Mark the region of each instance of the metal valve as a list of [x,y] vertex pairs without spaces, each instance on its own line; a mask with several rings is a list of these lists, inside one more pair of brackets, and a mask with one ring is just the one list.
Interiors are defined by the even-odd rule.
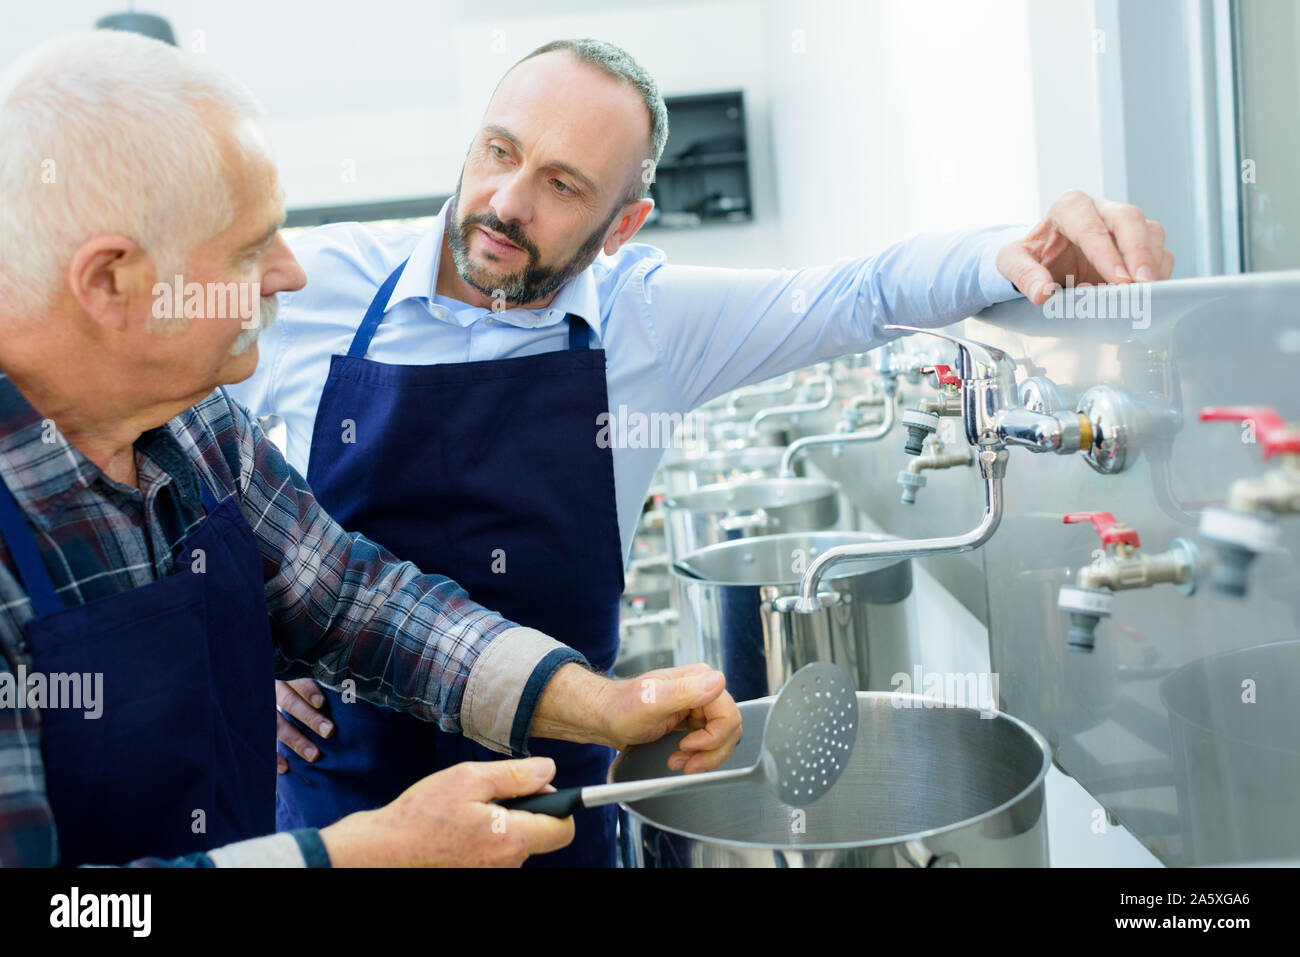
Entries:
[[1174,583],[1183,594],[1189,595],[1195,592],[1198,553],[1194,544],[1185,539],[1175,539],[1168,551],[1156,554],[1141,554],[1138,531],[1117,521],[1110,512],[1083,512],[1064,515],[1063,522],[1067,524],[1091,522],[1104,547],[1103,554],[1078,572],[1078,585],[1065,585],[1060,590],[1058,606],[1069,617],[1067,644],[1074,650],[1092,652],[1095,646],[1095,630],[1101,619],[1110,615],[1114,591],[1149,587],[1161,583]]
[[1247,591],[1248,570],[1255,557],[1277,547],[1281,532],[1276,520],[1277,515],[1300,511],[1300,426],[1289,424],[1272,408],[1260,406],[1205,407],[1200,413],[1200,421],[1232,421],[1249,423],[1265,462],[1277,454],[1283,458],[1281,464],[1260,476],[1240,479],[1231,484],[1224,507],[1210,507],[1202,511],[1199,534],[1214,545],[1217,559],[1211,571],[1210,580],[1217,592],[1235,597],[1243,597]]
[[1015,363],[1004,351],[979,342],[916,327],[885,325],[883,330],[922,333],[950,341],[958,346],[956,374],[946,367],[930,366],[938,378],[941,393],[933,399],[921,399],[917,408],[904,413],[903,422],[909,433],[905,451],[919,456],[925,437],[937,430],[938,415],[961,416],[968,443],[980,449],[998,450],[1012,446],[1024,447],[1036,452],[1067,454],[1089,448],[1092,442],[1092,430],[1086,417],[1076,412],[1032,412],[1020,404],[1015,376]]
[[921,398],[916,408],[905,410],[901,419],[906,432],[904,449],[907,454],[917,456],[922,454],[925,440],[937,432],[941,416],[961,416],[960,394],[961,378],[952,372],[950,365],[922,365],[918,371],[923,375],[935,375],[940,394],[933,398]]
[[919,371],[924,375],[935,374],[939,386],[949,386],[960,387],[961,383],[961,378],[953,373],[950,366],[943,364],[937,364],[929,366],[923,366]]

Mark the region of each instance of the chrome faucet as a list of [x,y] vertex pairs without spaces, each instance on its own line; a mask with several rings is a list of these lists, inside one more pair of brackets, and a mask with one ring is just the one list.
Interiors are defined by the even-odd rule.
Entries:
[[[938,412],[961,414],[968,443],[979,448],[1000,449],[1009,446],[1022,446],[1037,452],[1072,453],[1091,446],[1091,426],[1086,417],[1077,413],[1053,412],[1031,412],[1020,405],[1015,376],[1015,363],[1005,352],[989,345],[920,328],[887,324],[883,330],[923,333],[948,340],[958,345],[957,374],[939,375],[944,403],[933,414],[937,423]],[[908,451],[912,454],[920,454],[920,445],[909,442]],[[907,423],[910,429],[925,427],[920,424]]]
[[771,418],[795,416],[805,413],[815,413],[829,408],[834,398],[835,390],[834,376],[827,372],[823,372],[817,377],[809,380],[807,384],[808,389],[818,383],[822,384],[824,389],[822,397],[814,402],[805,401],[783,406],[775,406],[760,410],[750,419],[748,433],[751,437],[758,436],[760,423]]
[[727,414],[732,417],[737,417],[739,401],[746,398],[776,395],[790,391],[797,386],[796,375],[792,372],[772,380],[734,390],[730,395],[726,408]]
[[[836,568],[884,558],[916,557],[969,551],[986,543],[999,525],[1003,507],[1002,484],[1010,446],[1021,446],[1036,452],[1066,454],[1092,447],[1091,423],[1079,413],[1035,413],[1020,407],[1013,360],[1003,351],[986,344],[915,327],[885,325],[883,330],[928,334],[957,344],[957,374],[944,367],[929,367],[937,374],[946,406],[961,416],[967,443],[975,449],[985,491],[985,507],[980,523],[962,535],[929,539],[886,541],[834,547],[818,555],[804,572],[794,609],[808,614],[822,608],[818,595],[821,581]],[[922,452],[918,441],[914,454]]]
[[860,396],[855,398],[845,410],[845,421],[841,424],[847,427],[848,431],[812,435],[801,437],[788,446],[782,458],[780,472],[781,476],[794,476],[794,461],[809,449],[828,445],[837,446],[866,443],[880,440],[892,430],[896,419],[896,399],[898,387],[895,377],[886,377],[880,384],[883,391],[883,417],[877,427],[861,431],[852,431],[860,420],[862,407],[874,404],[877,400],[872,396]]
[[821,581],[834,569],[870,564],[876,560],[958,553],[972,550],[987,542],[1000,523],[1003,505],[1001,486],[1009,453],[1006,449],[979,449],[978,460],[985,488],[985,508],[980,523],[963,535],[917,540],[885,540],[830,548],[818,555],[809,565],[801,579],[798,598],[792,603],[792,610],[807,613],[817,612],[823,607],[819,595]]

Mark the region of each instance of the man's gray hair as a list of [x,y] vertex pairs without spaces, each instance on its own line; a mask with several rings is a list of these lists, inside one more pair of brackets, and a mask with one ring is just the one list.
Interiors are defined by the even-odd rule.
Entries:
[[[623,81],[635,87],[646,105],[650,121],[649,150],[647,158],[651,164],[651,169],[659,163],[667,141],[669,128],[668,113],[662,96],[653,78],[631,55],[621,48],[605,41],[589,38],[553,40],[537,48],[517,62],[515,66],[537,56],[556,51],[566,51],[583,62],[593,65],[612,77]],[[638,179],[628,191],[624,204],[636,201],[648,195],[652,177],[638,174]]]
[[[160,279],[171,279],[196,247],[231,225],[236,214],[235,200],[209,107],[226,116],[235,130],[240,120],[261,118],[261,107],[247,88],[198,57],[151,38],[118,30],[98,30],[57,37],[32,50],[0,76],[0,303],[0,310],[39,315],[66,283],[69,262],[78,247],[94,236],[121,234],[131,238],[153,257]],[[240,139],[236,147],[246,156],[259,146]]]

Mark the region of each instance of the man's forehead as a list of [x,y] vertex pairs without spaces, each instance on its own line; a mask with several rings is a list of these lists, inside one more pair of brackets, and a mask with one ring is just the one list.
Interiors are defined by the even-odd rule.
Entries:
[[568,54],[555,51],[521,62],[502,79],[483,116],[482,127],[504,127],[522,140],[547,138],[558,147],[582,151],[577,155],[558,157],[590,169],[593,156],[620,164],[628,157],[628,144],[648,140],[649,122],[648,112],[635,88]]

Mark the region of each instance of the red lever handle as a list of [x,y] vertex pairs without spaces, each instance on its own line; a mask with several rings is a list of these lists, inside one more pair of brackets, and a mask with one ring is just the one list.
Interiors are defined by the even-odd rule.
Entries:
[[1215,406],[1203,408],[1199,415],[1200,421],[1253,421],[1256,426],[1256,438],[1262,449],[1262,457],[1266,460],[1278,453],[1300,454],[1300,430],[1292,430],[1273,408],[1261,406]]
[[960,377],[952,373],[950,366],[941,364],[922,367],[921,373],[927,375],[934,372],[938,377],[938,381],[940,385],[961,385],[961,381]]
[[1135,547],[1140,547],[1137,529],[1121,528],[1113,515],[1108,512],[1067,513],[1063,518],[1063,522],[1067,524],[1091,522],[1104,544],[1125,543]]

